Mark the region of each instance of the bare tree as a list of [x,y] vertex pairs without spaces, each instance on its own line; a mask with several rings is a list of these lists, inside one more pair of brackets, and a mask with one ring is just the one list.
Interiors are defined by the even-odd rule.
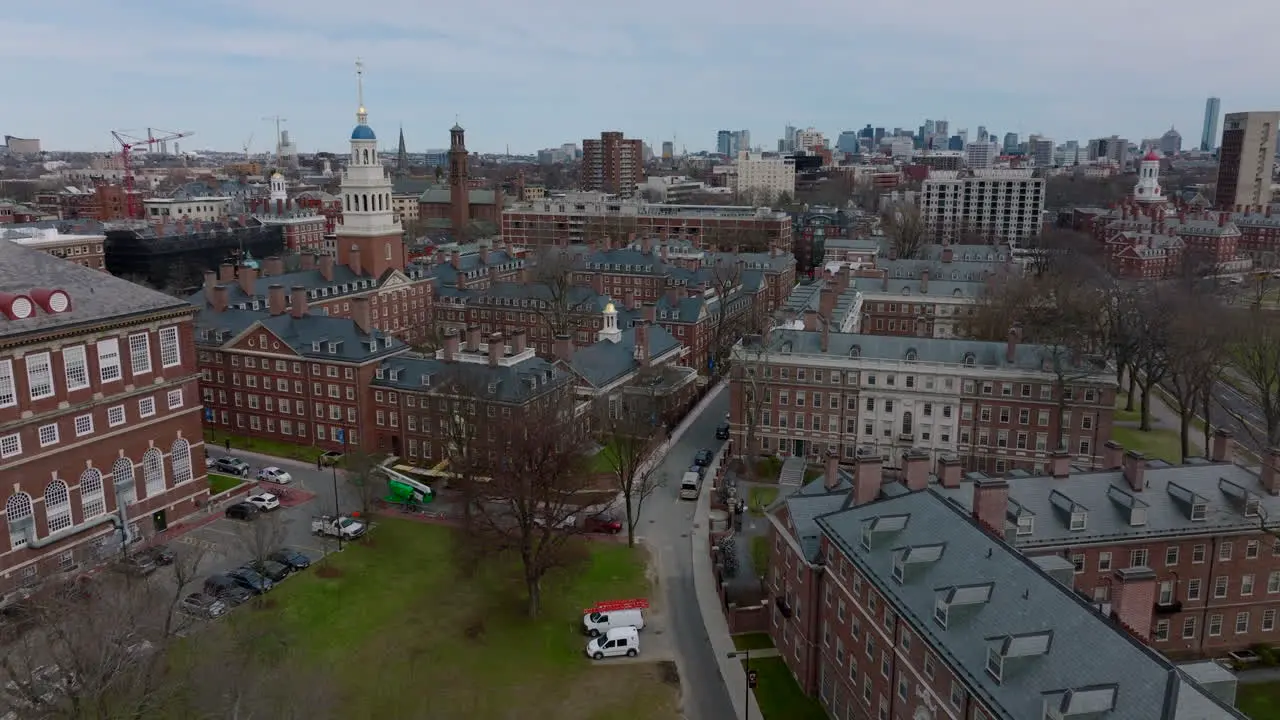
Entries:
[[249,556],[250,564],[256,569],[263,568],[270,555],[284,544],[287,534],[287,527],[293,520],[285,518],[278,509],[277,511],[263,513],[253,521],[243,523],[236,528],[237,542],[244,553]]
[[378,499],[384,492],[386,488],[385,478],[378,472],[379,457],[358,449],[344,455],[343,460],[344,469],[343,473],[345,482],[356,491],[360,504],[360,510],[367,518],[373,511]]
[[926,241],[926,224],[919,206],[910,202],[900,201],[889,204],[881,213],[883,231],[893,245],[899,258],[914,258]]
[[744,428],[741,446],[736,449],[748,475],[755,472],[750,460],[752,451],[758,446],[757,436],[766,403],[770,400],[770,382],[771,376],[769,336],[765,334],[745,336],[734,351],[741,357],[734,369],[734,381],[743,383],[741,421]]
[[714,307],[712,319],[712,335],[709,350],[711,365],[710,369],[713,377],[722,377],[728,373],[733,347],[743,333],[749,330],[752,306],[750,299],[742,290],[743,265],[737,262],[730,262],[722,255],[710,269],[709,283],[716,294],[717,301]]
[[[1206,392],[1210,392],[1218,376],[1218,369],[1224,355],[1226,339],[1217,306],[1193,297],[1177,310],[1174,318],[1168,351],[1169,358],[1167,380],[1170,398],[1180,420],[1180,447],[1181,459],[1184,463],[1190,455],[1190,438],[1192,422],[1202,408],[1202,399]],[[1206,440],[1205,449],[1210,447]]]
[[1136,344],[1131,365],[1131,372],[1140,392],[1140,429],[1147,432],[1151,429],[1150,402],[1152,390],[1164,383],[1170,371],[1172,335],[1174,331],[1174,313],[1168,293],[1160,292],[1153,286],[1147,289],[1138,300],[1141,322],[1136,328]]
[[538,253],[531,270],[531,280],[541,291],[535,300],[537,305],[536,311],[546,326],[551,337],[562,335],[572,335],[582,317],[590,310],[594,294],[575,283],[574,255],[557,248],[545,248]]
[[[1267,312],[1249,311],[1239,318],[1235,329],[1228,366],[1224,371],[1233,374],[1247,395],[1257,402],[1265,423],[1265,437],[1257,438],[1267,447],[1280,445],[1280,322]],[[1248,432],[1253,433],[1251,425],[1234,410],[1224,405],[1225,410],[1237,417]]]
[[644,502],[665,481],[658,471],[659,459],[654,455],[664,436],[660,415],[653,399],[640,394],[628,393],[624,390],[618,394],[597,402],[595,424],[597,441],[602,447],[599,456],[609,468],[614,483],[623,500],[627,532],[628,546],[634,546],[638,524]]

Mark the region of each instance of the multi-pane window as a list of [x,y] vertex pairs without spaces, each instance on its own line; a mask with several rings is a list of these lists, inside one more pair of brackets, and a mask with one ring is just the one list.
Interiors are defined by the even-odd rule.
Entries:
[[9,434],[0,437],[0,458],[6,458],[16,456],[22,452],[21,437],[18,433]]
[[41,447],[45,447],[59,442],[59,426],[55,423],[43,425],[38,428],[38,437]]
[[160,450],[156,448],[150,448],[143,456],[142,462],[144,482],[147,496],[150,497],[162,493],[165,488],[165,477],[163,461],[163,456]]
[[179,365],[181,361],[179,339],[179,332],[177,327],[166,327],[159,330],[160,354],[161,363],[163,368],[167,368]]
[[81,473],[79,487],[84,518],[87,520],[104,514],[106,510],[102,473],[94,468],[90,468]]
[[1189,616],[1184,618],[1182,629],[1182,639],[1194,639],[1196,632],[1196,618],[1193,616]]
[[1271,631],[1275,628],[1276,610],[1274,609],[1268,609],[1264,611],[1262,618],[1261,629],[1264,631]]
[[183,390],[181,388],[172,390],[167,393],[167,403],[168,409],[172,410],[182,407],[183,403]]
[[75,346],[62,349],[62,355],[66,379],[67,389],[71,391],[85,389],[90,386],[88,374],[87,357],[85,346]]
[[1213,614],[1209,616],[1208,629],[1209,636],[1216,637],[1221,635],[1223,616],[1220,614]]
[[46,352],[28,355],[25,359],[28,381],[29,392],[31,400],[39,400],[53,396],[54,392],[53,379],[50,355]]
[[122,379],[122,375],[119,342],[117,338],[103,339],[97,343],[97,349],[100,380],[105,383]]
[[139,399],[139,416],[145,418],[155,415],[155,403],[154,398],[149,397]]
[[47,527],[51,534],[65,530],[72,526],[72,514],[69,491],[66,483],[61,480],[54,480],[45,489],[44,498]]
[[171,450],[170,463],[172,467],[175,485],[192,480],[193,476],[190,447],[187,440],[180,438],[172,443]]
[[75,431],[77,437],[81,437],[89,434],[93,432],[93,414],[84,414],[76,417],[74,421]]
[[115,427],[124,424],[126,417],[124,405],[118,405],[112,407],[107,410],[107,416],[109,427]]
[[12,360],[0,360],[0,408],[11,407],[17,404],[17,397],[16,386],[13,373],[13,367]]
[[1250,618],[1250,613],[1246,611],[1237,613],[1235,621],[1235,634],[1243,634],[1247,632]]
[[139,333],[128,336],[131,374],[136,375],[144,374],[151,371],[151,357],[148,333]]

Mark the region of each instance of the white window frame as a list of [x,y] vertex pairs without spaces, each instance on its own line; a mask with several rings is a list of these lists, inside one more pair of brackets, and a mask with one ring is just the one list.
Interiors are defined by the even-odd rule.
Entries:
[[118,338],[107,338],[98,342],[96,346],[98,358],[100,381],[104,383],[123,380],[122,363]]
[[74,420],[74,426],[76,437],[82,437],[93,433],[94,427],[94,418],[92,413],[88,413],[77,416]]
[[150,334],[146,332],[131,334],[127,336],[128,348],[130,355],[130,369],[132,377],[152,372],[152,360],[150,350]]
[[22,447],[21,436],[18,432],[0,436],[0,459],[14,457],[22,453]]
[[168,368],[181,365],[180,335],[178,326],[162,327],[158,333],[160,349],[161,368]]
[[38,442],[42,448],[58,444],[60,441],[60,429],[56,422],[39,426],[37,433]]
[[183,406],[184,398],[183,388],[176,388],[178,389],[170,390],[167,394],[167,405],[168,409],[172,410],[180,408]]
[[13,360],[5,359],[0,361],[0,408],[12,407],[17,405],[17,392],[15,378],[13,372]]
[[29,396],[32,401],[46,399],[55,395],[55,388],[53,376],[51,355],[47,352],[29,354],[24,359],[27,375]]
[[138,400],[139,416],[142,418],[147,418],[152,417],[156,414],[155,397],[145,397]]
[[61,349],[67,391],[74,391],[87,389],[91,386],[88,365],[86,349],[84,345],[79,345]]
[[107,418],[109,427],[116,427],[124,424],[127,420],[127,414],[124,405],[116,405],[107,409]]

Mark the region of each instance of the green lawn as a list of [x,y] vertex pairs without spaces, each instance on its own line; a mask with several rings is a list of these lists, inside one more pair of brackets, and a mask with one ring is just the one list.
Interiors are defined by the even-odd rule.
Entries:
[[206,443],[220,447],[225,447],[224,442],[230,437],[232,451],[239,450],[245,450],[279,457],[304,461],[314,463],[323,451],[319,448],[312,446],[300,445],[265,439],[239,436],[223,432],[206,429],[204,433]]
[[591,457],[591,470],[596,473],[606,474],[616,474],[618,465],[618,450],[613,444],[606,444],[596,454]]
[[325,670],[342,699],[340,716],[348,719],[417,717],[468,718],[553,717],[659,720],[677,717],[678,677],[670,663],[603,663],[597,667],[584,657],[585,638],[581,631],[581,610],[601,600],[649,596],[643,557],[621,544],[590,543],[582,565],[545,580],[542,617],[533,621],[524,616],[524,588],[516,562],[496,558],[471,577],[462,576],[452,562],[455,551],[450,529],[395,519],[382,519],[367,539],[326,560],[338,573],[319,568],[288,581],[271,595],[272,605],[253,614],[271,624],[290,661]]
[[1175,464],[1180,463],[1180,443],[1178,431],[1168,429],[1156,429],[1145,432],[1131,427],[1114,427],[1112,433],[1112,439],[1121,444],[1127,450],[1135,450],[1143,453],[1149,458],[1160,458]]
[[776,501],[779,491],[778,487],[753,487],[749,489],[748,498],[748,506],[753,515],[763,515],[766,508]]
[[771,550],[768,536],[753,536],[750,540],[750,556],[753,564],[754,574],[759,577],[766,577],[768,569]]
[[[764,720],[827,720],[827,714],[817,700],[804,695],[795,679],[780,657],[751,659],[749,667],[758,672],[758,683],[754,693]],[[742,663],[747,667],[747,660]]]
[[233,476],[214,473],[209,473],[208,476],[210,488],[210,494],[215,495],[224,492],[245,482],[243,478]]
[[1127,393],[1118,391],[1116,399],[1114,417],[1114,422],[1135,422],[1139,421],[1141,416],[1138,399],[1135,396],[1135,410],[1131,411],[1127,411],[1123,409],[1126,405],[1127,401]]
[[1253,720],[1280,720],[1280,681],[1274,682],[1239,684],[1237,691],[1237,708]]
[[772,648],[775,647],[773,641],[767,633],[746,633],[732,636],[736,650],[756,650]]

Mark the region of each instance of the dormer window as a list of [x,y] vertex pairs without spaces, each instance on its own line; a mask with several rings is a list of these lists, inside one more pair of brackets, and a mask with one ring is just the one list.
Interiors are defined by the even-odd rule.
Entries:
[[872,533],[870,523],[867,523],[862,526],[860,536],[860,547],[864,550],[870,550],[871,546],[871,539]]
[[321,341],[313,341],[311,344],[311,348],[313,352],[321,352]]
[[894,558],[892,570],[892,578],[901,585],[905,575],[905,565],[903,557],[903,554],[899,553]]
[[384,379],[384,368],[379,368],[375,371],[375,375],[377,379]]
[[332,354],[337,352],[338,347],[336,343],[330,342],[327,347],[327,351]]
[[917,354],[916,349],[912,348],[907,350],[905,356],[905,360],[909,362],[913,362],[917,360],[918,355]]
[[1086,512],[1079,510],[1071,512],[1069,527],[1071,531],[1080,531],[1086,529],[1087,520],[1087,516]]
[[[1190,515],[1190,519],[1193,521],[1202,521],[1206,519],[1207,513],[1207,505],[1203,502],[1196,502],[1191,506]],[[1255,514],[1256,512],[1256,503],[1255,505]]]
[[1260,501],[1258,497],[1251,495],[1246,501],[1243,513],[1245,518],[1252,518],[1259,517],[1259,507]]
[[495,394],[497,391],[497,382],[489,382],[488,385],[488,394]]
[[976,356],[971,352],[966,352],[963,357],[963,364],[968,367],[972,367],[976,365]]
[[1018,516],[1017,521],[1017,527],[1016,534],[1021,537],[1034,534],[1034,516],[1028,514]]
[[935,601],[934,619],[943,629],[947,629],[949,616],[949,606],[946,601],[944,595],[939,595]]
[[987,655],[986,668],[987,673],[998,682],[1002,682],[1003,664],[1003,657],[998,647],[994,646],[989,646]]

